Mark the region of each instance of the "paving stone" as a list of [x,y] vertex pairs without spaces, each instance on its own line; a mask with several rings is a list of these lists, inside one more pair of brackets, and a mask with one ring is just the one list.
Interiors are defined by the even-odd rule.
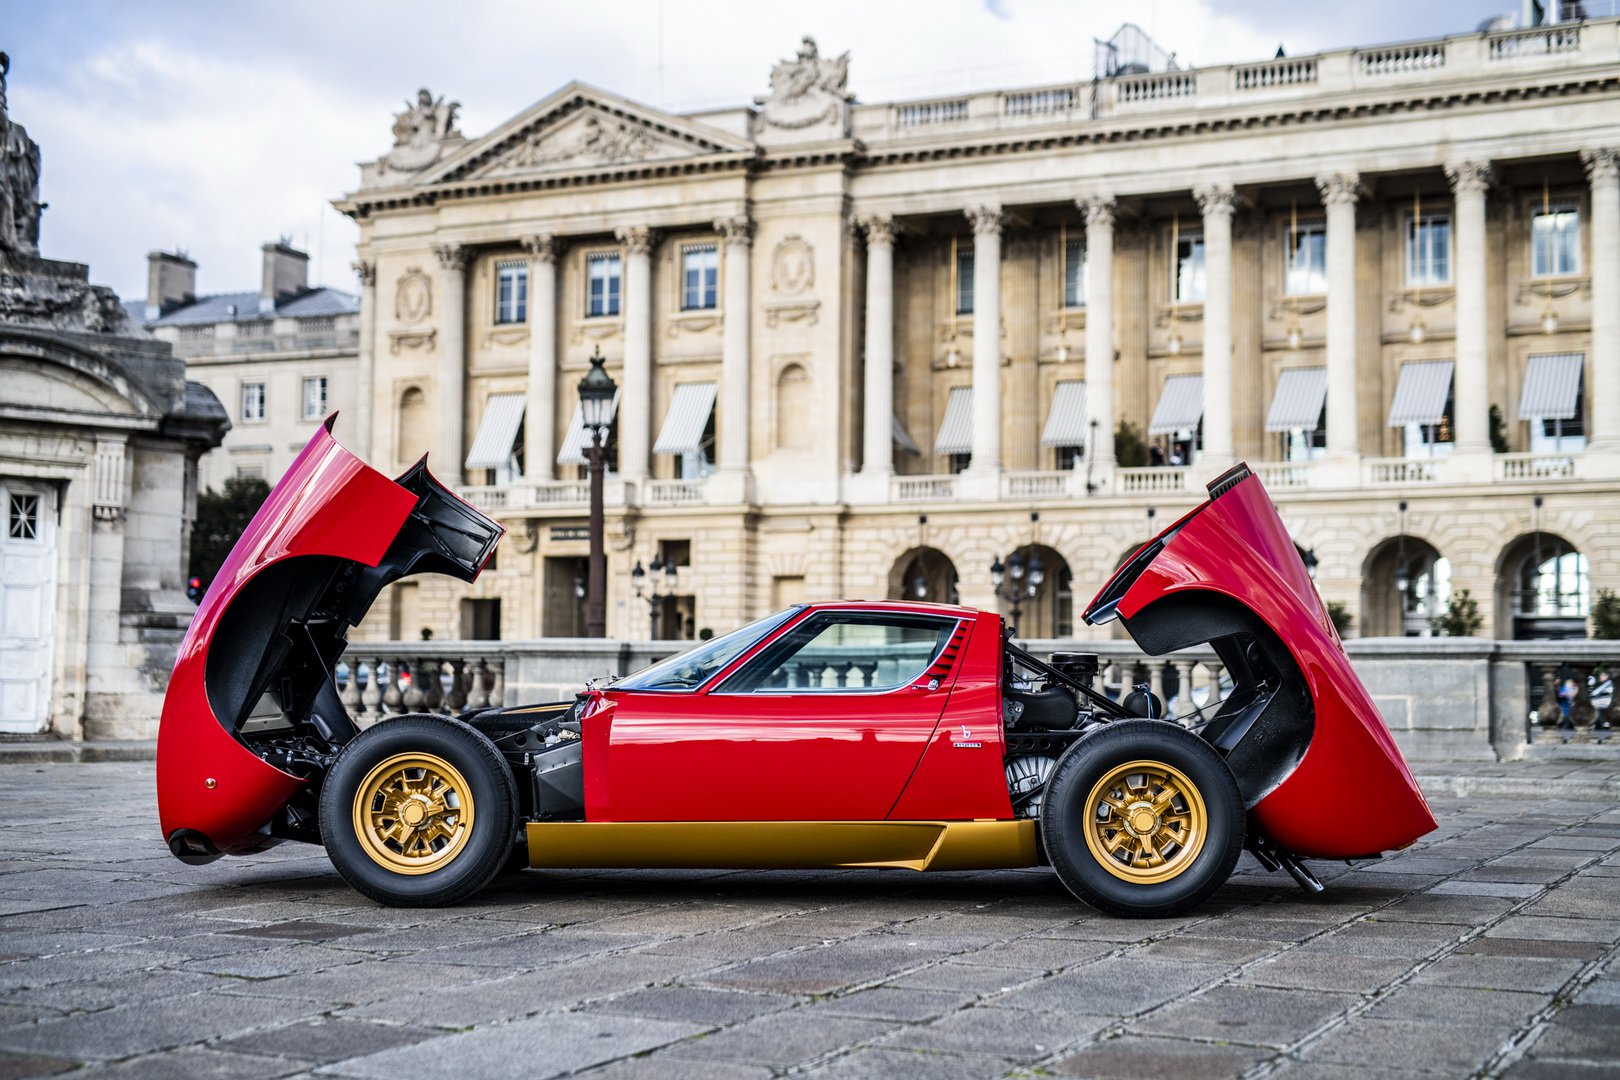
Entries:
[[361,1004],[404,995],[417,990],[432,989],[446,995],[453,988],[498,978],[500,973],[481,967],[376,960],[355,962],[317,972],[293,974],[246,984],[239,992],[261,997],[317,1002],[327,1008],[345,1004]]
[[922,948],[903,945],[873,945],[857,937],[828,946],[803,949],[786,955],[747,963],[703,978],[707,984],[790,994],[829,993],[871,982],[883,981],[938,958],[937,953]]
[[1189,1001],[1174,1003],[1130,1024],[1130,1031],[1141,1034],[1284,1047],[1361,1001],[1359,995],[1227,985],[1220,986]]
[[233,996],[225,994],[201,994],[137,1003],[19,1028],[0,1029],[0,1048],[32,1053],[58,1053],[70,1047],[73,1054],[83,1059],[112,1059],[205,1041],[318,1014],[322,1006],[309,1002]]
[[1405,959],[1368,957],[1322,953],[1308,953],[1299,948],[1259,962],[1236,976],[1237,982],[1276,987],[1361,992],[1371,992],[1409,971],[1413,965]]
[[1014,1063],[1010,1060],[899,1049],[866,1048],[799,1075],[816,1080],[892,1080],[902,1077],[912,1080],[984,1080],[1000,1076]]
[[1001,998],[996,1004],[1010,1008],[1098,1015],[1129,1016],[1162,1003],[1225,974],[1230,968],[1226,965],[1197,964],[1123,958],[1106,958],[1049,978],[1031,987],[1013,992]]
[[1511,916],[1487,930],[1485,936],[1490,937],[1607,943],[1620,942],[1620,921],[1553,917],[1549,916]]
[[1107,1017],[1074,1013],[1035,1013],[1021,1009],[984,1006],[956,1011],[928,1025],[905,1027],[880,1040],[880,1045],[929,1051],[996,1055],[1026,1061],[1038,1060],[1100,1031],[1112,1021]]
[[1580,1062],[1554,1058],[1542,1059],[1533,1056],[1518,1062],[1504,1074],[1510,1080],[1620,1080],[1620,1064]]
[[1117,947],[1113,942],[1107,942],[1045,938],[995,944],[971,951],[963,952],[953,957],[954,962],[970,965],[1019,968],[1034,971],[1057,971],[1100,957]]
[[1471,927],[1495,917],[1510,909],[1515,901],[1511,898],[1469,894],[1446,894],[1430,890],[1405,898],[1378,911],[1379,921],[1400,921],[1448,923]]
[[1494,990],[1413,983],[1399,988],[1364,1014],[1372,1018],[1443,1023],[1457,1021],[1499,1025],[1502,1032],[1510,1032],[1526,1023],[1531,1016],[1551,1000],[1551,994],[1504,990]]
[[1420,1064],[1422,1068],[1451,1075],[1462,1075],[1472,1071],[1489,1058],[1508,1034],[1498,1026],[1458,1022],[1428,1022],[1360,1017],[1342,1025],[1302,1051],[1302,1057],[1307,1061],[1321,1060],[1353,1063],[1362,1069],[1396,1067]]
[[817,1017],[813,1023],[795,1011],[765,1016],[686,1043],[671,1051],[677,1057],[698,1060],[718,1060],[767,1065],[783,1069],[804,1063],[841,1048],[879,1036],[896,1026],[891,1022],[829,1016]]
[[992,993],[1013,988],[1032,979],[1040,977],[1041,973],[1028,970],[987,966],[967,965],[951,961],[904,974],[893,981],[896,986],[933,989],[971,991],[981,993]]
[[522,1062],[522,1075],[533,1080],[566,1074],[673,1043],[705,1030],[700,1026],[676,1022],[594,1014],[544,1014],[525,1020],[441,1037],[346,1060],[317,1070],[317,1075],[328,1074],[389,1080],[408,1075],[412,1080],[452,1080],[509,1075],[513,1062]]
[[1572,959],[1591,960],[1602,954],[1605,946],[1596,943],[1576,941],[1485,936],[1467,942],[1458,948],[1457,955],[1520,956],[1547,959]]
[[709,1026],[727,1026],[767,1013],[780,1011],[795,1004],[795,999],[786,996],[694,987],[659,987],[617,996],[587,1007],[592,1011],[662,1019],[679,1020]]
[[1456,942],[1462,937],[1462,932],[1449,924],[1436,924],[1395,921],[1385,922],[1368,920],[1358,922],[1314,938],[1301,948],[1300,952],[1343,954],[1360,956],[1420,959]]
[[479,984],[458,987],[450,994],[432,984],[409,992],[387,996],[367,1005],[343,1011],[345,1016],[410,1023],[424,1023],[445,1028],[462,1028],[526,1016],[543,1011],[568,1007],[591,999],[669,981],[689,970],[680,961],[661,957],[630,954],[513,976],[495,977]]
[[261,1057],[197,1047],[191,1047],[175,1051],[145,1055],[111,1065],[91,1068],[81,1074],[86,1080],[273,1080],[303,1071],[308,1064],[282,1059]]
[[1554,1016],[1553,1021],[1532,1047],[1533,1056],[1543,1059],[1554,1058],[1620,1065],[1620,1005],[1577,1004],[1562,1010]]
[[978,997],[973,993],[893,987],[878,987],[818,1002],[805,1011],[833,1015],[912,1022],[931,1020],[971,1003]]
[[27,1077],[51,1076],[79,1068],[80,1063],[76,1059],[30,1054],[22,1054],[0,1051],[0,1080],[22,1080]]
[[292,1059],[305,1062],[330,1063],[395,1047],[409,1045],[437,1035],[441,1032],[343,1019],[316,1019],[228,1039],[216,1044],[218,1048],[239,1053]]
[[656,1052],[648,1055],[620,1060],[577,1074],[589,1080],[771,1080],[774,1074],[770,1067],[712,1061],[692,1061],[675,1058],[666,1053]]
[[1417,983],[1548,992],[1556,991],[1581,968],[1581,961],[1476,955],[1453,955],[1444,958],[1417,974],[1415,979]]
[[1049,1067],[1051,1073],[1067,1076],[1126,1078],[1130,1080],[1163,1080],[1166,1076],[1186,1080],[1230,1077],[1240,1073],[1270,1052],[1252,1048],[1130,1035],[1125,1035],[1095,1044],[1058,1060]]
[[98,979],[50,984],[45,986],[17,990],[3,999],[6,1003],[25,1003],[58,1011],[92,1011],[139,1001],[146,1002],[218,988],[221,980],[207,975],[169,971],[138,971],[105,976]]
[[1196,937],[1181,935],[1132,949],[1128,956],[1152,960],[1185,961],[1238,965],[1250,962],[1276,950],[1280,943],[1258,939],[1236,938],[1231,939]]

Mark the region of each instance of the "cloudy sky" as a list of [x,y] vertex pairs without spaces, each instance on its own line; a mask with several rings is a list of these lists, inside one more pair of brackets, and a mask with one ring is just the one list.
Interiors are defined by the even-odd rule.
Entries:
[[1331,5],[1290,0],[1136,0],[1108,5],[1084,0],[603,0],[566,4],[549,0],[282,0],[224,4],[214,0],[0,0],[0,47],[12,56],[8,106],[43,151],[44,255],[90,263],[93,277],[131,298],[144,294],[147,250],[185,248],[199,263],[199,289],[205,293],[257,288],[260,243],[285,235],[311,252],[315,280],[351,289],[354,230],[328,203],[358,182],[357,163],[389,148],[392,115],[420,85],[462,102],[461,126],[470,136],[485,132],[571,79],[584,80],[646,103],[677,110],[743,103],[766,90],[771,62],[792,53],[804,33],[816,36],[824,53],[852,52],[850,88],[864,101],[1090,78],[1094,38],[1108,38],[1123,20],[1135,21],[1188,65],[1268,58],[1281,43],[1290,54],[1472,30],[1484,18],[1518,8],[1519,0],[1369,0]]

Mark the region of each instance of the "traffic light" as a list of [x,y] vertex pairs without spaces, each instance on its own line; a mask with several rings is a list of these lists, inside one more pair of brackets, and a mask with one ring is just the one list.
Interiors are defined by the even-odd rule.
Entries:
[[204,591],[202,580],[198,577],[194,576],[188,579],[186,594],[189,600],[195,604],[199,602],[203,595]]

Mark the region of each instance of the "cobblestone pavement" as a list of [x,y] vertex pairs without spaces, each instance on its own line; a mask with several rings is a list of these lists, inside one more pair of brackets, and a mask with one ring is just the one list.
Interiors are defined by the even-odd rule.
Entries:
[[88,1078],[288,1076],[473,1080],[497,1076],[745,1080],[791,1072],[809,1077],[1196,1076],[1620,1076],[1620,810],[1611,802],[1445,796],[1434,802],[1442,829],[1407,853],[1353,870],[1319,863],[1330,890],[1317,900],[1250,864],[1200,913],[1149,923],[1105,918],[1071,901],[1047,871],[922,875],[901,871],[802,873],[521,872],[464,907],[439,911],[383,910],[348,890],[318,850],[288,844],[264,856],[190,869],[169,857],[157,837],[150,763],[0,765],[0,1080],[73,1071]]

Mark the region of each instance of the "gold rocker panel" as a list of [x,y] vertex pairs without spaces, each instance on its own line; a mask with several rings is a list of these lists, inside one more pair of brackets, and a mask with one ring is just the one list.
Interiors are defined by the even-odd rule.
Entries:
[[800,869],[883,867],[941,871],[1032,867],[1038,864],[1034,820],[988,821],[881,821],[567,822],[530,823],[526,826],[530,865],[540,868]]

